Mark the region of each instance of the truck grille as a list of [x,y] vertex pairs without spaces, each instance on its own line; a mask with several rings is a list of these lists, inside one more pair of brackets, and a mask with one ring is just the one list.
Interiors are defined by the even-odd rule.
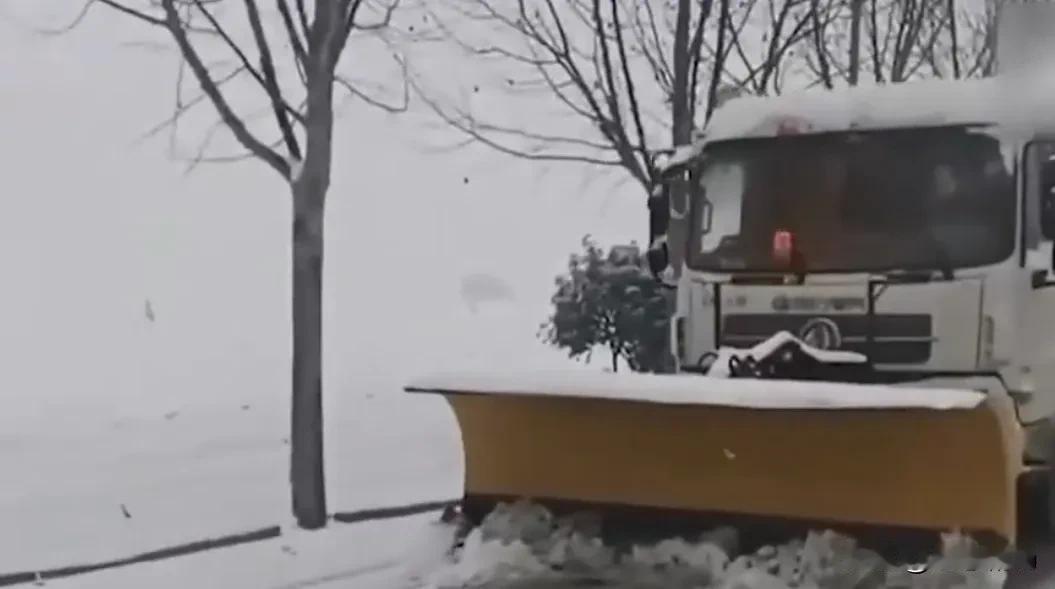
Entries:
[[871,318],[873,340],[872,347],[868,346],[869,319],[868,315],[834,315],[782,314],[730,314],[723,317],[719,345],[744,348],[758,344],[779,331],[787,331],[800,337],[805,324],[812,319],[824,318],[834,322],[842,335],[842,343],[839,349],[864,354],[875,364],[923,364],[930,359],[933,341],[932,318],[926,314],[876,314]]

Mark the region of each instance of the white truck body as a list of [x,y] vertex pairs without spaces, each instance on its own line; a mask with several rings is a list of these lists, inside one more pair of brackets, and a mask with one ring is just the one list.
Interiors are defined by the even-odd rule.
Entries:
[[[675,154],[670,165],[690,163],[706,182],[709,230],[689,231],[687,242],[666,244],[685,260],[676,274],[677,302],[671,338],[680,371],[694,372],[721,347],[747,348],[780,331],[787,331],[823,349],[867,351],[874,368],[904,384],[980,388],[995,394],[1008,394],[1016,401],[1019,418],[1045,446],[1049,420],[1055,413],[1055,282],[1052,237],[1041,229],[1042,184],[1050,191],[1052,169],[1043,181],[1044,163],[1055,151],[1055,95],[1026,79],[990,78],[985,80],[916,82],[843,91],[814,91],[774,98],[738,98],[718,109],[699,142]],[[1013,181],[1013,215],[1005,228],[1015,243],[984,263],[951,264],[952,276],[944,276],[936,263],[924,279],[898,280],[899,272],[852,267],[773,278],[781,273],[711,267],[693,261],[693,247],[715,259],[719,237],[739,234],[744,181],[708,174],[709,153],[733,142],[755,141],[757,146],[783,141],[790,124],[794,135],[846,136],[902,129],[960,128],[998,140],[1005,172]],[[671,211],[673,222],[702,223],[694,211]],[[965,229],[953,243],[966,243],[986,237]]]

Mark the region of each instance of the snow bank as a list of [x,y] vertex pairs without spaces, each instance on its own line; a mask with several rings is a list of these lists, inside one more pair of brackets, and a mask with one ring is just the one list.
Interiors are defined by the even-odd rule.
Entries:
[[853,539],[830,531],[820,531],[780,546],[765,546],[753,554],[737,554],[737,532],[727,528],[705,533],[697,539],[670,538],[654,544],[619,547],[606,545],[599,535],[599,520],[586,513],[559,519],[537,504],[523,502],[499,505],[440,566],[428,571],[417,570],[410,576],[412,586],[424,589],[496,587],[569,587],[586,586],[684,589],[823,589],[877,589],[883,587],[900,587],[906,589],[994,589],[1004,585],[1006,564],[997,559],[978,559],[970,557],[971,539],[950,534],[943,554],[933,558],[916,572],[888,564],[878,554],[859,547]]
[[759,409],[870,409],[915,408],[941,410],[974,408],[984,400],[985,394],[973,390],[899,386],[861,385],[839,383],[717,378],[697,375],[662,375],[635,373],[617,373],[576,370],[541,370],[516,372],[441,373],[417,379],[405,387],[408,392],[493,394],[591,398],[687,405],[710,405]]

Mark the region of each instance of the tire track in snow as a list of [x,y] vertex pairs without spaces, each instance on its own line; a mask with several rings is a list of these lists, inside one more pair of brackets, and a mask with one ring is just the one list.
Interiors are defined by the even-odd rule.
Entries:
[[303,589],[320,586],[334,582],[358,578],[368,574],[371,574],[393,569],[399,566],[399,561],[389,561],[370,565],[362,566],[318,577],[314,577],[291,583],[278,586],[271,589]]

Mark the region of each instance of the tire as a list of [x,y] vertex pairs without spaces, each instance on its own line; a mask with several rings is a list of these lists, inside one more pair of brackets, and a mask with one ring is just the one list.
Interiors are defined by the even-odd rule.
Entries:
[[[1046,526],[1045,543],[1055,542],[1055,438],[1054,436],[1048,446],[1048,452],[1046,457],[1045,472],[1044,480],[1045,480],[1046,511],[1044,519]],[[1055,420],[1049,420],[1049,427],[1055,428]]]

